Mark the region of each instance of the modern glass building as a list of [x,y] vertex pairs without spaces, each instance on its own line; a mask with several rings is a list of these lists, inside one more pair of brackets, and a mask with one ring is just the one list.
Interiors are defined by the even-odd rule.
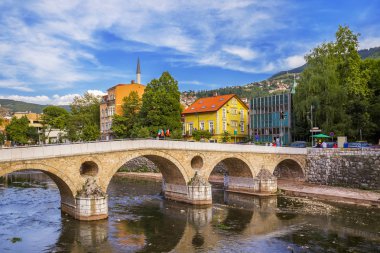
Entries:
[[284,93],[282,94],[254,98],[250,100],[250,136],[255,140],[261,142],[272,142],[279,138],[281,145],[288,145],[291,141],[291,121],[292,117],[291,112],[292,103],[291,98],[291,93]]

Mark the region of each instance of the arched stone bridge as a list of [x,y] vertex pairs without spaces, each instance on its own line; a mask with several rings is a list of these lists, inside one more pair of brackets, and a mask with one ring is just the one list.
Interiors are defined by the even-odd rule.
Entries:
[[[225,179],[225,187],[231,191],[254,194],[271,193],[277,190],[277,184],[273,172],[277,169],[275,175],[292,171],[288,168],[294,168],[304,174],[306,162],[306,149],[227,144],[206,143],[154,140],[125,140],[121,141],[100,142],[44,146],[0,149],[0,177],[16,171],[30,169],[39,170],[50,176],[60,189],[62,211],[69,214],[78,219],[89,220],[106,218],[108,214],[107,198],[106,194],[108,186],[113,176],[123,164],[137,157],[144,157],[154,162],[163,175],[163,190],[166,198],[194,204],[211,204],[211,186],[208,182],[208,178],[217,164],[223,162],[228,171],[228,175]],[[282,172],[277,168],[285,168]]]

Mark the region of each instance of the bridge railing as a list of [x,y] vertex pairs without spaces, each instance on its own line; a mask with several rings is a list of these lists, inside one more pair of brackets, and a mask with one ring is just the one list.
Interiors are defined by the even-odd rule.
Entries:
[[247,145],[226,144],[214,143],[192,142],[182,141],[173,141],[150,139],[130,139],[128,140],[119,140],[77,143],[73,143],[67,144],[32,146],[20,148],[10,148],[0,149],[0,161],[7,161],[24,160],[40,158],[60,157],[67,156],[102,153],[133,150],[182,150],[186,151],[190,150],[197,151],[219,151],[233,153],[244,153],[248,152],[257,153],[280,154],[297,154],[306,155],[306,149],[283,147],[278,147]]

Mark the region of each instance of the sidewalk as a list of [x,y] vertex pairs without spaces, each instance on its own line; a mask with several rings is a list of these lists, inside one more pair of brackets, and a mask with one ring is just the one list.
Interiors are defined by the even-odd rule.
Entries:
[[278,180],[278,188],[286,195],[304,197],[309,197],[324,200],[329,200],[339,202],[350,203],[354,204],[371,206],[380,207],[380,193],[369,191],[357,189],[350,188],[321,185],[312,184],[303,182],[283,180]]

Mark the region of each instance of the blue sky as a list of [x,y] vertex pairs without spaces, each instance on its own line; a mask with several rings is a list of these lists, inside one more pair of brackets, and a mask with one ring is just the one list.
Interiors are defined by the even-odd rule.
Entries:
[[87,1],[83,0],[30,0],[26,1],[0,0],[0,98],[7,98],[43,104],[68,104],[74,97],[88,91],[99,94],[117,83],[128,83],[135,78],[137,57],[141,58],[142,84],[148,83],[151,79],[159,77],[163,71],[169,71],[179,83],[180,90],[196,90],[245,84],[265,79],[276,72],[300,66],[305,62],[303,56],[320,43],[333,40],[339,24],[349,26],[356,33],[360,33],[360,48],[380,47],[380,1],[374,0],[317,1],[257,0],[220,0],[216,1],[190,0],[154,0],[150,1],[104,0]]

